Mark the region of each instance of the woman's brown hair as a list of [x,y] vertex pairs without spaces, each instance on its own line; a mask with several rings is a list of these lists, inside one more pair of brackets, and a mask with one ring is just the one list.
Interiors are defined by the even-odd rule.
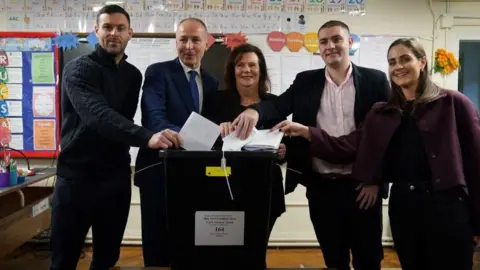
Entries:
[[[434,84],[430,77],[429,72],[428,61],[420,72],[420,75],[418,79],[418,83],[417,87],[415,91],[415,103],[422,103],[427,102],[440,94],[440,88]],[[396,40],[390,45],[388,49],[387,56],[390,51],[393,47],[398,45],[402,45],[408,48],[418,60],[420,60],[425,57],[426,59],[426,54],[423,47],[416,39],[412,38],[401,38]],[[388,102],[389,104],[398,108],[403,108],[406,101],[405,97],[400,86],[394,83],[390,77],[392,91]]]
[[259,96],[262,97],[265,93],[270,92],[271,84],[268,74],[268,72],[264,55],[260,49],[252,44],[247,43],[238,46],[231,52],[227,60],[225,67],[224,81],[226,82],[227,90],[231,91],[238,92],[236,87],[235,66],[245,53],[254,53],[258,56],[259,72]]

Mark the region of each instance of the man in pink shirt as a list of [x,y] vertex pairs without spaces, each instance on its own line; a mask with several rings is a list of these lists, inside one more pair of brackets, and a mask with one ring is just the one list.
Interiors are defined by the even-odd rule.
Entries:
[[[299,183],[306,187],[311,220],[318,240],[321,246],[327,267],[343,270],[350,269],[350,250],[353,258],[352,262],[355,270],[380,270],[383,257],[382,239],[382,215],[381,196],[386,195],[386,188],[377,186],[364,186],[351,177],[351,164],[334,164],[312,157],[309,151],[309,142],[302,137],[292,137],[288,145],[286,188],[287,194],[293,191]],[[327,66],[323,69],[310,70],[299,73],[291,86],[274,101],[263,102],[244,111],[233,123],[234,128],[240,138],[246,138],[259,119],[265,120],[292,115],[293,121],[309,126],[318,126],[333,136],[339,136],[347,134],[359,127],[373,104],[380,101],[387,101],[390,90],[388,79],[383,71],[357,66],[349,60],[349,50],[353,43],[348,26],[341,21],[329,21],[320,27],[318,34],[321,57]]]

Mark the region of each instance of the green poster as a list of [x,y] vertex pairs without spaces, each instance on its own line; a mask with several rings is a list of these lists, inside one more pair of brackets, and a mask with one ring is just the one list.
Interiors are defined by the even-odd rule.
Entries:
[[31,69],[32,73],[32,84],[55,84],[54,71],[54,53],[32,53]]

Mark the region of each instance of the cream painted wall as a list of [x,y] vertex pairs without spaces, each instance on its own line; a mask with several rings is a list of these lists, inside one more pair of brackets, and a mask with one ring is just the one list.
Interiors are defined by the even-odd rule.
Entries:
[[[442,47],[452,51],[458,56],[459,39],[480,39],[480,14],[480,3],[461,2],[451,3],[437,0],[433,1],[431,10],[428,0],[367,0],[367,14],[361,17],[332,15],[310,15],[306,31],[317,31],[318,27],[327,20],[334,19],[342,20],[350,26],[352,32],[359,34],[410,36],[420,37],[422,43],[430,57],[435,49]],[[310,222],[304,188],[300,187],[294,193],[287,196],[287,212],[279,220],[272,235],[270,243],[272,245],[313,246],[317,244]],[[141,233],[138,188],[133,189],[131,212],[124,239],[124,243],[140,243]],[[458,77],[457,72],[446,78],[434,75],[434,80],[440,85],[456,90]],[[384,241],[386,245],[391,244],[387,214],[388,205],[384,201]],[[442,29],[440,15],[446,13],[453,17],[454,26],[449,29]],[[251,42],[265,47],[264,36],[249,36]],[[32,160],[33,166],[46,166],[51,164],[52,160]],[[5,30],[6,13],[0,13],[0,30]],[[38,185],[50,185],[54,182],[50,181]]]

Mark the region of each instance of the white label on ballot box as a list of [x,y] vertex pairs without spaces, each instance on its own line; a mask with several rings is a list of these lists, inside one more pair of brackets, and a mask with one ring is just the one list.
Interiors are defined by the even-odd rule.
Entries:
[[226,246],[231,245],[240,246],[244,245],[244,236],[245,212],[241,211],[197,211],[195,214],[195,246]]

